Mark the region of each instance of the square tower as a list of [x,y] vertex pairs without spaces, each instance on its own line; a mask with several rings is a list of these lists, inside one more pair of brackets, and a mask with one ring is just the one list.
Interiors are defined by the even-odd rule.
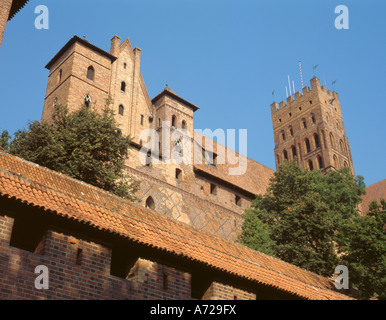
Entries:
[[315,77],[310,80],[311,85],[311,89],[307,86],[303,88],[303,93],[299,92],[295,92],[295,97],[289,96],[286,101],[271,104],[271,111],[275,145],[274,153],[275,153],[276,168],[286,160],[290,161],[296,159],[300,168],[313,170],[318,169],[323,172],[327,172],[345,167],[349,167],[352,173],[355,174],[349,143],[345,132],[338,94],[329,90],[320,85],[320,80]]

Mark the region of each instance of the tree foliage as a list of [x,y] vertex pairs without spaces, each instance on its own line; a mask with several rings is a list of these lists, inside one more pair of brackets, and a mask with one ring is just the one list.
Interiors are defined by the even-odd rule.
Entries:
[[382,199],[380,205],[376,202],[371,202],[369,213],[365,216],[359,216],[354,219],[347,230],[345,235],[348,240],[345,248],[346,253],[342,258],[342,263],[348,266],[349,270],[350,281],[353,287],[361,290],[363,298],[377,297],[382,299],[386,299],[386,201]]
[[0,150],[6,151],[8,150],[11,138],[7,130],[3,130],[1,134],[0,135]]
[[[347,222],[358,216],[356,209],[364,192],[364,186],[363,179],[353,177],[347,168],[324,175],[319,171],[300,170],[295,161],[285,163],[276,171],[265,196],[258,196],[253,202],[251,208],[245,215],[245,221],[240,239],[246,245],[254,249],[265,252],[272,251],[274,256],[308,270],[326,276],[330,276],[338,264],[342,246],[347,243],[346,234],[342,235],[341,230],[347,229]],[[264,234],[269,234],[271,240],[265,243],[261,240]],[[252,236],[254,233],[261,234]]]
[[69,113],[67,107],[57,106],[54,113],[52,123],[35,121],[28,124],[28,130],[19,130],[9,147],[9,153],[67,175],[131,200],[136,200],[134,195],[139,184],[124,172],[124,165],[127,158],[131,139],[122,135],[121,130],[117,127],[112,110],[107,105],[101,114],[91,111],[88,107],[82,106],[77,112]]

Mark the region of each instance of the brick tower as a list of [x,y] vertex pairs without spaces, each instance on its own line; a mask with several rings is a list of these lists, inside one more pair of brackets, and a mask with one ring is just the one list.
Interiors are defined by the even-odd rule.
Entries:
[[320,85],[320,80],[315,77],[310,81],[311,89],[307,86],[303,88],[303,93],[299,92],[295,92],[295,97],[289,96],[286,101],[271,104],[271,109],[275,146],[274,150],[275,154],[276,168],[286,160],[291,161],[296,157],[299,166],[303,169],[319,169],[323,172],[327,172],[345,167],[349,167],[354,175],[354,168],[349,144],[344,127],[338,94],[329,90]]

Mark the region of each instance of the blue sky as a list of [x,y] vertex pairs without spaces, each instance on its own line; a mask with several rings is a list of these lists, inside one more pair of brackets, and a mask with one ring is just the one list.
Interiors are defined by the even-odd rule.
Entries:
[[[313,75],[312,66],[318,64],[316,75],[330,90],[333,79],[337,81],[333,88],[339,93],[346,132],[349,139],[356,173],[365,177],[365,183],[369,185],[386,178],[385,161],[386,157],[385,138],[386,101],[384,95],[386,88],[386,1],[362,1],[296,0],[290,1],[204,0],[81,0],[30,0],[26,6],[7,26],[0,52],[0,130],[6,129],[12,133],[25,126],[29,120],[40,120],[48,75],[45,65],[73,35],[84,36],[92,43],[108,52],[111,37],[117,33],[122,39],[129,38],[133,46],[142,49],[141,70],[151,98],[158,94],[168,81],[170,89],[201,108],[195,115],[195,128],[248,129],[248,157],[274,169],[274,145],[270,109],[273,89],[278,102],[286,98],[285,89],[288,74],[295,82],[296,91],[301,88],[298,61],[302,61],[304,84],[308,85]],[[49,30],[34,29],[35,9],[39,4],[49,7]],[[346,5],[349,10],[349,30],[337,30],[334,26],[336,5]]]

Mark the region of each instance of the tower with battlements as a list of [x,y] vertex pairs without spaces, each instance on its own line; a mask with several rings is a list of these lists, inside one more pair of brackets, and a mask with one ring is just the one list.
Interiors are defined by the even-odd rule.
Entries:
[[311,89],[307,86],[303,88],[302,93],[298,91],[294,95],[289,96],[286,101],[271,104],[272,123],[273,125],[275,148],[274,150],[277,169],[285,160],[291,161],[295,159],[302,169],[319,170],[326,172],[348,166],[354,175],[354,168],[348,139],[345,132],[342,114],[338,94],[326,89],[326,87],[320,85],[320,80],[315,77],[310,80],[311,85]]

